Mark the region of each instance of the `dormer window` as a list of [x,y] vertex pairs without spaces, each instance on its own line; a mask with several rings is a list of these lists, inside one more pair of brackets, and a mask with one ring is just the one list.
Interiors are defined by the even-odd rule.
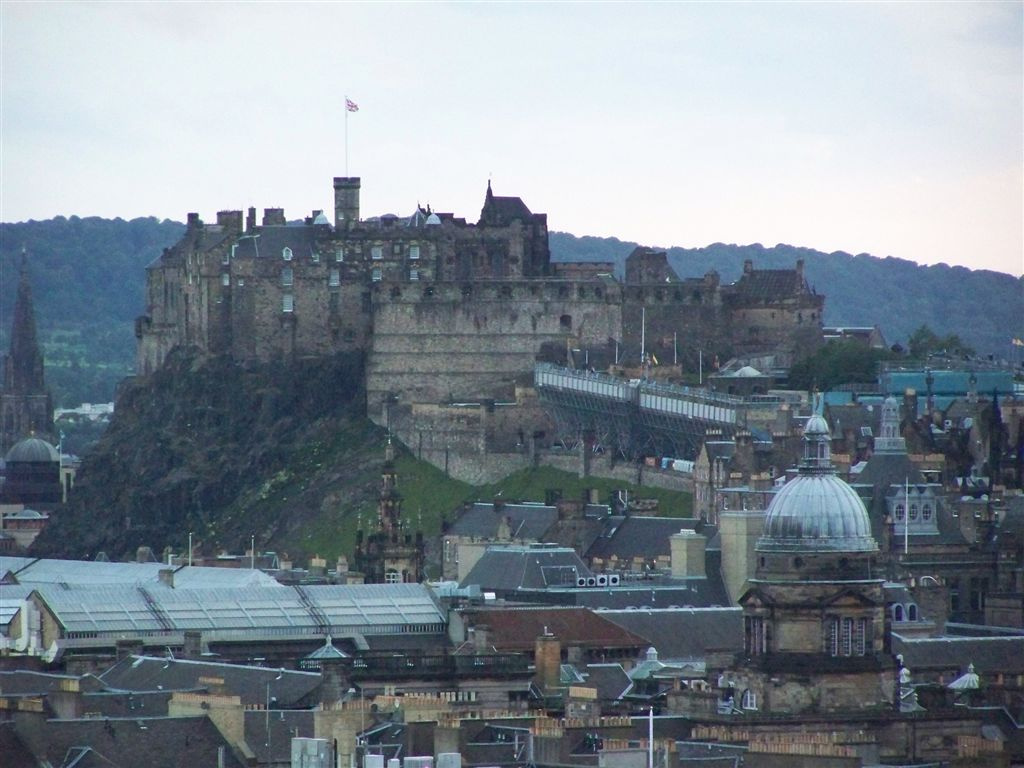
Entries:
[[293,258],[293,254],[292,250],[288,247],[284,247],[282,251],[282,256],[283,260],[287,261],[291,261]]

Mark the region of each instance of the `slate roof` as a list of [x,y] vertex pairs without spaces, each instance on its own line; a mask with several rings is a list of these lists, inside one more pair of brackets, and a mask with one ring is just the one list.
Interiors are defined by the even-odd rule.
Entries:
[[749,272],[744,273],[733,286],[736,292],[741,295],[767,299],[778,298],[785,298],[800,293],[809,293],[807,283],[799,272],[794,269],[754,269]]
[[608,561],[614,554],[619,560],[631,560],[635,557],[646,559],[670,555],[670,537],[682,530],[695,530],[701,522],[697,519],[654,517],[632,515],[627,517],[615,516],[607,520],[601,536],[597,538],[584,555],[588,558],[598,557]]
[[504,226],[517,219],[526,223],[531,221],[533,214],[520,197],[493,195],[489,187],[482,210],[479,223],[494,226]]
[[494,504],[476,502],[466,509],[448,530],[446,535],[453,535],[486,539],[494,538],[501,522],[506,517],[509,522],[509,529],[513,539],[522,539],[540,541],[544,539],[544,535],[558,519],[557,507],[539,504],[505,503],[496,510]]
[[182,765],[218,765],[218,748],[223,747],[225,768],[243,768],[229,745],[213,723],[206,716],[115,719],[111,718],[94,718],[71,720],[47,720],[43,722],[19,723],[17,730],[19,737],[40,762],[44,760],[55,766],[64,765],[65,757],[73,750],[84,755],[90,749],[103,759],[98,762],[86,764],[123,767],[144,765],[148,768],[178,768]]
[[702,659],[709,653],[718,651],[737,652],[743,648],[743,616],[741,607],[699,609],[683,608],[630,610],[622,611],[599,610],[599,615],[646,639],[650,645],[656,648],[662,660]]
[[46,673],[24,670],[14,670],[10,671],[0,671],[0,696],[38,696],[61,690],[61,686],[71,683],[75,683],[80,679],[76,676]]
[[721,577],[720,568],[720,552],[708,550],[706,558],[708,578],[679,579],[661,575],[650,578],[622,580],[618,586],[604,587],[561,587],[531,590],[518,590],[515,594],[516,601],[562,605],[572,605],[597,609],[621,609],[687,607],[705,608],[727,606],[731,603]]
[[565,607],[535,608],[531,607],[509,607],[500,609],[479,609],[467,614],[471,619],[473,625],[485,625],[489,628],[488,641],[499,651],[532,651],[537,638],[546,632],[558,637],[563,645],[579,645],[612,649],[644,649],[648,643],[644,638],[588,609]]
[[951,637],[912,639],[892,634],[892,653],[904,655],[904,664],[914,673],[918,671],[946,672],[958,675],[966,670],[969,664],[974,663],[976,672],[982,676],[1003,673],[1009,675],[1024,674],[1024,635],[1009,637]]
[[[238,240],[235,250],[235,257],[256,258],[257,252],[260,259],[272,259],[285,264],[281,254],[286,246],[292,250],[294,259],[308,261],[317,249],[317,240],[321,235],[317,227],[304,225],[276,226],[261,226],[258,237],[243,237]],[[213,247],[220,243],[214,243],[208,247]]]
[[205,691],[240,696],[243,705],[265,705],[269,683],[271,696],[277,700],[279,706],[293,706],[320,687],[322,676],[318,673],[180,659],[138,656],[130,656],[120,661],[100,675],[99,679],[112,691]]
[[597,689],[598,701],[612,702],[620,700],[631,688],[632,682],[620,663],[601,663],[599,664],[588,664],[580,670],[585,679],[583,685]]
[[523,589],[539,589],[561,585],[575,585],[577,578],[591,575],[590,571],[574,550],[562,547],[534,546],[489,547],[459,585],[464,587],[471,584],[478,584],[481,590],[505,594],[511,594]]
[[37,768],[38,764],[31,752],[23,742],[15,730],[13,721],[0,721],[0,753],[3,757],[3,768]]
[[244,730],[246,742],[256,755],[257,764],[262,765],[272,764],[291,765],[291,740],[293,736],[314,737],[314,711],[276,709],[272,706],[270,711],[246,711],[244,715]]

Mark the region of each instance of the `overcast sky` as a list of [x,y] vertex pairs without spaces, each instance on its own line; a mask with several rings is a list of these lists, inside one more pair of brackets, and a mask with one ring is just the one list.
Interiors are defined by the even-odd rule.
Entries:
[[654,246],[700,246],[715,242],[786,244],[1024,273],[1024,54],[1024,3],[724,3],[648,4],[22,3],[0,2],[0,221],[40,219],[62,214],[184,219],[191,210],[212,221],[218,209],[283,207],[290,219],[332,207],[332,176],[346,174],[344,95],[361,107],[348,118],[348,173],[363,177],[362,214],[411,213],[418,202],[475,221],[490,177],[496,194],[521,196],[533,211],[548,213],[550,229],[631,240]]

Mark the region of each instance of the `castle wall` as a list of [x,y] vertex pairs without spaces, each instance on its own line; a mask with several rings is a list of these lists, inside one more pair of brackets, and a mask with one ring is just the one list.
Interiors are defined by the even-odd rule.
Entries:
[[622,321],[618,296],[600,284],[525,281],[465,284],[401,285],[375,285],[373,293],[374,326],[367,371],[367,395],[370,416],[381,414],[381,405],[390,392],[401,402],[445,402],[486,398],[511,400],[516,379],[531,375],[536,356],[544,343],[587,345],[603,345],[616,336]]

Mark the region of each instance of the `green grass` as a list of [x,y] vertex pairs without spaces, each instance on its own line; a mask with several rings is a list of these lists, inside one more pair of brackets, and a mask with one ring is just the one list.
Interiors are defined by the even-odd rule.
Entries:
[[[252,489],[241,505],[264,520],[275,514],[287,514],[289,498],[295,498],[318,473],[358,462],[360,471],[347,474],[343,486],[333,489],[342,499],[336,504],[330,504],[286,538],[274,543],[279,551],[287,552],[299,563],[316,554],[327,559],[329,567],[340,554],[351,559],[360,520],[365,531],[373,528],[376,518],[376,490],[384,458],[383,440],[379,431],[364,422],[309,441],[293,455],[288,468],[266,479],[261,487]],[[403,498],[403,516],[411,531],[421,530],[428,539],[439,536],[443,519],[453,520],[463,503],[477,500],[489,502],[498,496],[507,501],[544,501],[549,490],[558,490],[563,498],[582,498],[586,490],[596,489],[599,503],[609,503],[614,492],[626,488],[631,499],[658,499],[660,516],[685,518],[692,514],[692,494],[647,487],[640,487],[617,480],[593,477],[579,478],[576,474],[545,466],[518,471],[497,482],[483,486],[473,486],[446,476],[444,472],[396,445],[397,487]],[[354,489],[347,499],[346,489]]]

